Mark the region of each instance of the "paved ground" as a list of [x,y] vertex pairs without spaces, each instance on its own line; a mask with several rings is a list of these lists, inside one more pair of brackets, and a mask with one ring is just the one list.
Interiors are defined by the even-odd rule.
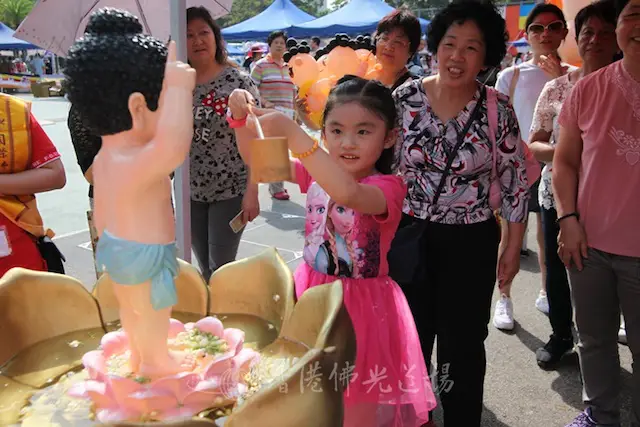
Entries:
[[[491,328],[487,344],[487,370],[484,419],[483,427],[562,427],[582,409],[580,377],[576,358],[568,358],[558,371],[548,372],[540,370],[535,363],[534,351],[547,340],[550,330],[547,318],[533,307],[540,285],[540,276],[535,255],[523,260],[522,269],[515,282],[513,292],[517,325],[513,333],[506,334]],[[68,104],[61,98],[35,100],[33,110],[61,153],[67,174],[67,184],[64,189],[39,196],[38,201],[46,223],[58,233],[57,242],[68,259],[67,266],[68,273],[82,280],[88,288],[92,288],[95,279],[86,221],[87,199],[87,186],[78,167],[66,126]],[[268,196],[265,187],[261,192],[261,216],[245,230],[240,250],[239,257],[252,255],[267,247],[276,246],[293,270],[301,260],[304,200],[295,187],[288,186],[293,199],[288,202],[273,201]],[[631,365],[630,351],[621,345],[622,375],[624,379],[623,406],[624,426],[628,425],[629,392]],[[535,238],[532,232],[529,239],[531,249],[535,247]],[[456,310],[456,302],[452,300],[450,310]]]

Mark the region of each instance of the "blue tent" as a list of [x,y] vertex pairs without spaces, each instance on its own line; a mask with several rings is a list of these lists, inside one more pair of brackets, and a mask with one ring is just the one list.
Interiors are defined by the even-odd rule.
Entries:
[[271,32],[278,30],[285,30],[292,25],[306,22],[314,20],[314,16],[310,15],[296,7],[290,0],[275,0],[269,7],[259,14],[251,18],[222,30],[222,34],[226,40],[257,40],[266,39]]
[[[346,33],[350,35],[354,35],[374,32],[380,20],[395,9],[381,0],[351,0],[343,7],[335,11],[313,21],[292,26],[288,31],[290,35],[296,37],[327,36],[331,36],[337,33]],[[430,22],[420,18],[421,25],[424,32]]]
[[28,49],[38,49],[38,47],[32,44],[22,40],[13,37],[14,31],[3,23],[0,22],[0,50]]
[[243,50],[239,47],[235,45],[231,45],[227,44],[226,46],[227,52],[229,56],[241,56],[245,55],[245,51]]

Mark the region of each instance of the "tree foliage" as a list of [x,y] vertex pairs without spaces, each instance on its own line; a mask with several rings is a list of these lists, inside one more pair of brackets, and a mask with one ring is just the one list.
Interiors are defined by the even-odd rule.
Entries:
[[13,29],[16,29],[28,14],[34,6],[35,0],[0,0],[0,20],[6,25]]

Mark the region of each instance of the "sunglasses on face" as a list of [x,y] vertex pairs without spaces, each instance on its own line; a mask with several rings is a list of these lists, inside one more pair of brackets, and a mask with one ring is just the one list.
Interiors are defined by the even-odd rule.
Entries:
[[527,32],[534,34],[539,34],[537,35],[544,33],[546,29],[550,32],[556,32],[554,33],[560,32],[565,29],[565,25],[563,21],[557,20],[545,25],[538,23],[533,23],[528,26]]

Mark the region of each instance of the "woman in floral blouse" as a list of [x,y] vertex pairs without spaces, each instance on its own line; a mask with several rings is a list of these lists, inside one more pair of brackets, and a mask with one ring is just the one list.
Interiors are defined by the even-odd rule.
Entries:
[[551,167],[559,128],[557,120],[564,101],[577,81],[584,76],[612,63],[617,49],[615,30],[616,26],[615,8],[613,0],[602,0],[584,7],[575,17],[578,50],[584,65],[579,69],[546,83],[538,99],[534,112],[530,138],[530,148],[538,160],[545,163],[538,192],[544,236],[544,254],[547,271],[545,287],[549,304],[549,318],[553,333],[547,343],[536,351],[536,358],[539,365],[544,368],[551,368],[561,359],[564,354],[573,349],[572,323],[573,317],[569,284],[565,267],[559,257],[557,240],[559,229],[551,182],[552,171]]
[[214,270],[235,259],[242,233],[234,233],[228,224],[242,209],[244,222],[251,221],[259,214],[258,187],[249,183],[247,179],[247,168],[239,155],[233,130],[229,128],[226,118],[228,97],[233,90],[238,88],[248,90],[258,99],[258,91],[250,77],[237,68],[229,66],[224,43],[219,26],[215,23],[206,7],[192,7],[187,10],[187,45],[189,62],[197,73],[197,83],[193,98],[194,134],[190,155],[191,207],[191,229],[194,252],[204,277],[207,281]]
[[[418,221],[427,221],[423,242],[422,254],[426,268],[425,283],[406,283],[402,284],[413,311],[425,357],[430,360],[434,341],[437,335],[438,375],[443,383],[452,385],[440,389],[446,426],[480,427],[486,364],[484,341],[487,337],[498,256],[499,228],[488,200],[491,176],[493,152],[489,134],[485,88],[475,80],[481,69],[499,65],[507,51],[505,21],[492,4],[470,0],[457,0],[447,6],[432,21],[427,34],[428,49],[436,54],[439,65],[439,74],[405,83],[394,92],[400,120],[400,140],[397,146],[398,168],[408,183],[408,193],[404,202],[402,227]],[[501,215],[509,224],[509,241],[500,257],[498,274],[500,281],[510,281],[519,270],[520,254],[528,196],[528,185],[524,163],[524,149],[515,114],[505,95],[497,94],[497,123],[493,125],[497,141],[497,162],[502,202]],[[432,203],[449,155],[455,156],[438,202]],[[478,101],[480,106],[457,152],[452,152]]]

